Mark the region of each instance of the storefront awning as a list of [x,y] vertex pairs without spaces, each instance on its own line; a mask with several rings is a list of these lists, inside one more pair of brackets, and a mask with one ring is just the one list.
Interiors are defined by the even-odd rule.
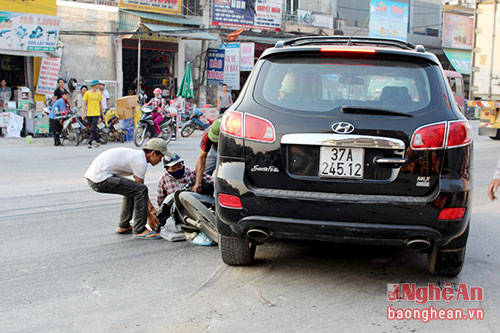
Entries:
[[4,49],[0,49],[0,54],[5,55],[25,56],[34,57],[51,57],[58,58],[59,56],[57,52],[41,51],[34,51],[18,50]]
[[172,24],[187,25],[200,27],[202,22],[201,17],[193,16],[186,17],[182,17],[166,15],[155,13],[144,12],[131,10],[121,10],[122,12],[130,14],[146,19],[158,21]]
[[179,37],[188,39],[205,40],[218,40],[217,37],[209,33],[201,31],[196,31],[193,29],[183,27],[160,25],[148,23],[144,23],[144,26],[153,32],[175,37]]
[[467,51],[452,49],[443,48],[444,53],[456,71],[464,75],[471,75],[471,59],[472,55],[471,51]]

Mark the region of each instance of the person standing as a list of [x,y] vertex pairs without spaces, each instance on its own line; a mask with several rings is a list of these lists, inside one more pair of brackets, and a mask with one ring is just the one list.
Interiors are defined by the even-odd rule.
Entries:
[[53,135],[54,139],[54,145],[57,146],[61,145],[60,138],[60,134],[62,127],[60,122],[60,118],[66,115],[70,111],[70,107],[68,99],[69,99],[69,92],[65,91],[62,95],[62,97],[56,101],[53,105],[49,114],[49,121],[50,129]]
[[95,147],[99,147],[99,135],[97,131],[97,125],[100,119],[104,119],[104,116],[101,103],[102,99],[102,95],[97,86],[101,83],[97,80],[92,80],[90,85],[91,89],[86,92],[83,99],[84,103],[82,113],[82,120],[88,117],[87,121],[91,128],[89,140],[88,144],[88,148],[91,149],[92,147],[92,142],[95,141]]
[[100,92],[101,91],[102,97],[102,101],[101,101],[103,113],[104,112],[109,108],[109,101],[110,95],[108,91],[105,87],[105,84],[101,82],[100,81],[99,88]]
[[231,94],[228,90],[226,84],[222,84],[222,91],[217,100],[217,107],[221,116],[233,103],[233,102]]
[[61,78],[59,78],[57,82],[57,87],[54,92],[54,96],[58,97],[56,98],[58,99],[62,98],[62,94],[66,91],[67,91],[64,86],[64,80]]
[[9,101],[11,99],[12,93],[10,87],[7,87],[5,79],[1,79],[0,84],[0,100],[5,100]]
[[[148,188],[144,183],[145,175],[147,171],[148,163],[154,166],[158,164],[164,156],[170,156],[166,141],[159,138],[153,138],[148,141],[143,150],[136,150],[128,148],[115,148],[107,150],[97,156],[86,171],[85,176],[90,187],[96,192],[103,193],[119,194],[123,196],[122,208],[117,233],[124,234],[132,231],[135,237],[139,239],[160,239],[159,234],[149,231],[145,225],[149,222],[150,229],[155,230],[159,223],[156,216],[157,212],[148,197]],[[133,176],[134,181],[125,177]],[[133,228],[129,223],[134,219]]]
[[84,102],[83,100],[85,93],[88,89],[89,88],[85,85],[82,85],[80,89],[80,93],[78,94],[77,95],[75,99],[75,106],[79,109],[83,107]]

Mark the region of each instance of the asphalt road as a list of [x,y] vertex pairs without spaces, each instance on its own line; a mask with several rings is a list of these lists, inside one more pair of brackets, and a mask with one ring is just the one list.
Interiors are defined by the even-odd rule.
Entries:
[[[21,139],[0,138],[0,287],[0,332],[102,332],[117,331],[146,332],[194,332],[205,331],[228,332],[257,331],[301,332],[305,331],[402,332],[491,332],[500,331],[500,243],[499,202],[489,202],[486,191],[500,152],[500,142],[475,136],[475,154],[473,214],[465,267],[457,278],[447,279],[433,277],[426,272],[426,256],[405,248],[342,245],[307,242],[274,242],[258,247],[255,266],[241,268],[229,267],[222,263],[217,247],[198,247],[185,242],[134,240],[132,235],[115,235],[121,200],[119,196],[94,193],[82,176],[93,158],[104,149],[121,146],[133,147],[131,143],[120,144],[112,143],[89,151],[86,146],[53,147],[49,138],[36,139],[32,145]],[[420,305],[412,302],[391,303],[387,301],[387,283],[414,282],[422,286],[432,282],[442,286],[448,281],[456,288],[460,282],[484,288],[484,301],[453,301],[448,304],[438,301]],[[425,308],[431,305],[437,308],[480,308],[484,310],[485,320],[451,321],[387,320],[386,308]],[[183,156],[188,166],[194,167],[200,136],[173,142],[169,147]],[[149,167],[146,181],[153,199],[163,166]]]

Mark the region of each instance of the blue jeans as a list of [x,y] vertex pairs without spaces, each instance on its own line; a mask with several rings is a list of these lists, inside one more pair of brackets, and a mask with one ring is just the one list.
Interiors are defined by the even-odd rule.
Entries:
[[204,174],[205,173],[209,175],[212,175],[216,167],[217,163],[217,152],[215,149],[211,148],[207,156],[206,161]]

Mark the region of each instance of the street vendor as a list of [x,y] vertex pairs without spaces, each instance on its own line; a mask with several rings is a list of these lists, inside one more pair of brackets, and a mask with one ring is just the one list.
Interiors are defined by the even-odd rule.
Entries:
[[155,88],[153,92],[154,92],[155,97],[145,104],[147,106],[152,106],[153,109],[152,116],[154,123],[156,133],[158,136],[161,132],[161,130],[159,124],[164,119],[163,115],[165,112],[166,106],[166,102],[164,98],[162,96],[162,90],[159,88]]
[[5,79],[1,79],[0,82],[0,100],[5,100],[9,101],[11,98],[12,93],[10,87],[7,87],[6,81]]

